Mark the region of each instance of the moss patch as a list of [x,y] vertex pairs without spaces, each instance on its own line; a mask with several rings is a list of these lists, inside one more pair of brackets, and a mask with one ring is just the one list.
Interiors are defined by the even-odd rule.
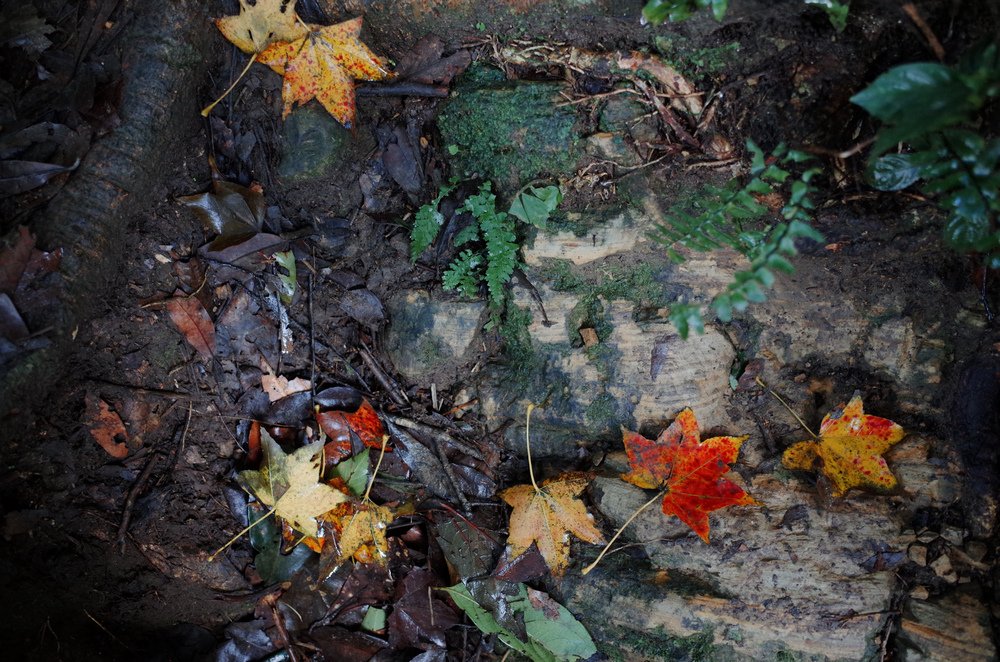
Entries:
[[560,85],[548,83],[510,83],[497,79],[488,69],[473,67],[456,88],[454,94],[443,105],[437,121],[455,176],[478,177],[494,181],[503,192],[513,193],[521,183],[543,175],[564,175],[573,172],[577,157],[574,111],[555,106]]

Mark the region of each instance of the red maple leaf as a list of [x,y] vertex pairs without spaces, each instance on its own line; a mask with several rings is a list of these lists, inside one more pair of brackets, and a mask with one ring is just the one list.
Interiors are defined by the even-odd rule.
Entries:
[[723,477],[737,457],[740,447],[747,437],[717,437],[700,441],[698,423],[692,410],[688,408],[679,413],[675,421],[653,441],[623,428],[623,439],[632,471],[621,476],[625,481],[645,489],[662,489],[665,493],[662,504],[662,511],[668,515],[676,515],[707,543],[709,539],[709,513],[731,505],[754,505],[758,503],[739,486]]
[[353,412],[334,410],[316,412],[316,419],[324,433],[328,436],[328,442],[325,447],[326,461],[335,463],[352,454],[352,435],[356,435],[365,447],[378,449],[382,448],[382,438],[386,433],[378,414],[367,399],[363,399],[358,409]]

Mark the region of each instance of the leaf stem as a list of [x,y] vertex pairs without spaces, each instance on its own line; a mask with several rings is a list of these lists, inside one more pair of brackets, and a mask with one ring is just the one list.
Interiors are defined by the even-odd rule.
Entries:
[[276,508],[272,507],[268,512],[242,530],[233,537],[224,545],[217,550],[206,559],[210,562],[214,561],[217,555],[224,551],[239,539],[243,535],[270,516],[275,513]]
[[530,403],[527,408],[526,415],[526,432],[525,432],[527,456],[530,480],[536,492],[540,494],[542,492],[536,482],[532,464],[530,444],[530,421],[531,415],[536,406],[532,403]]
[[623,532],[628,525],[640,514],[651,505],[666,494],[666,490],[661,490],[659,493],[636,510],[625,522],[614,535],[598,556],[592,563],[582,570],[582,574],[586,575],[595,568],[608,552],[613,544]]
[[220,97],[201,110],[201,117],[208,117],[216,105],[217,105],[230,94],[235,87],[247,73],[254,62],[256,61],[257,53],[253,53],[243,70],[237,78],[223,93]]
[[365,501],[369,501],[369,496],[384,457],[387,443],[389,436],[387,435],[383,435],[380,454],[375,468],[370,479],[362,500]]
[[813,439],[819,439],[819,436],[815,434],[797,413],[789,406],[785,400],[781,398],[778,394],[758,377],[755,378],[755,382],[764,388],[783,405],[790,414],[797,420],[801,427],[807,431]]

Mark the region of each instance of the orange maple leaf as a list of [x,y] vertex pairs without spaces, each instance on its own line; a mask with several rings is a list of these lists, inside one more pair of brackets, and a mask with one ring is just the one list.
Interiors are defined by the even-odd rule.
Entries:
[[673,422],[654,442],[637,433],[622,429],[624,443],[632,471],[621,476],[625,481],[645,489],[662,489],[665,493],[662,503],[662,511],[668,515],[675,515],[693,530],[707,543],[709,539],[709,513],[731,505],[757,505],[757,501],[751,497],[738,485],[723,477],[737,457],[741,445],[748,437],[716,437],[700,442],[698,423],[692,410],[686,407]]
[[353,80],[380,80],[394,76],[389,70],[387,60],[376,55],[359,39],[362,25],[362,16],[335,25],[325,26],[310,25],[311,30],[305,37],[292,41],[272,44],[257,56],[257,61],[262,62],[284,77],[282,94],[284,103],[283,117],[288,115],[296,104],[303,104],[315,97],[332,116],[349,129],[353,124],[356,110]]
[[543,482],[540,488],[530,485],[519,485],[506,489],[500,495],[513,509],[510,519],[508,542],[511,546],[512,558],[526,551],[534,541],[555,576],[562,575],[569,563],[569,532],[589,543],[603,543],[603,536],[595,525],[584,504],[577,498],[587,485],[590,479],[585,473],[571,472]]
[[379,449],[382,445],[382,439],[385,435],[385,429],[377,413],[367,399],[363,399],[361,404],[355,412],[334,410],[316,411],[316,419],[320,427],[329,439],[324,450],[328,463],[334,464],[342,459],[351,455],[353,450],[352,435],[356,435],[365,447]]
[[847,405],[826,415],[822,421],[818,440],[798,442],[784,451],[782,464],[788,469],[813,471],[818,468],[830,481],[833,487],[832,494],[837,497],[844,496],[848,490],[855,487],[871,489],[884,492],[893,490],[898,484],[882,455],[905,436],[905,432],[902,427],[888,419],[864,414],[862,398],[856,392]]

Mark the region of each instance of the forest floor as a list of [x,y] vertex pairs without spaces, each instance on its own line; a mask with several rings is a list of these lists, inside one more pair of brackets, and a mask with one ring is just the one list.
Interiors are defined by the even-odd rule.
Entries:
[[[641,25],[639,3],[298,2],[306,21],[329,24],[364,14],[363,41],[402,73],[395,81],[358,83],[357,121],[349,130],[311,101],[282,120],[282,78],[258,64],[206,120],[193,113],[168,138],[155,163],[151,186],[127,192],[142,203],[119,238],[122,265],[74,335],[72,351],[43,401],[3,403],[0,648],[22,659],[427,660],[503,659],[507,649],[465,617],[451,594],[431,591],[473,577],[493,578],[476,596],[483,605],[527,585],[532,598],[563,603],[594,637],[599,653],[613,659],[943,659],[961,648],[963,660],[996,654],[996,452],[1000,337],[985,315],[977,285],[982,274],[939,238],[942,217],[929,199],[910,193],[877,193],[864,184],[864,152],[837,155],[871,137],[878,127],[848,99],[891,65],[934,58],[925,35],[892,1],[852,6],[843,33],[835,32],[824,13],[801,3],[734,2],[721,23],[704,14],[681,24]],[[713,515],[711,544],[651,509],[587,585],[579,572],[601,549],[574,539],[566,579],[503,555],[510,511],[499,494],[529,483],[524,446],[527,405],[538,404],[532,468],[547,479],[571,470],[598,477],[584,497],[605,540],[651,495],[625,485],[620,425],[654,437],[688,405],[707,432],[751,436],[732,465],[764,510],[742,505]],[[827,238],[802,245],[794,276],[780,276],[766,303],[681,341],[665,317],[678,297],[704,300],[741,265],[727,252],[674,265],[647,234],[672,205],[705,184],[746,176],[748,139],[768,152],[782,142],[811,153],[822,171],[814,226]],[[337,458],[367,453],[360,508],[393,508],[378,535],[348,560],[308,550],[273,520],[216,554],[264,511],[237,474],[261,467],[261,431],[289,451],[327,435],[327,479]],[[823,481],[780,469],[780,450],[808,436],[762,383],[812,425],[859,390],[867,410],[901,423],[911,434],[889,460],[903,487],[889,498],[868,495],[837,503],[824,493]],[[441,276],[459,251],[450,242],[469,217],[457,208],[489,180],[504,210],[527,184],[560,186],[563,198],[545,230],[521,227],[524,266],[512,279],[506,311],[495,326],[482,298],[441,291]],[[115,88],[130,69],[109,67],[90,82],[87,109],[36,104],[30,118],[5,108],[4,129],[42,122],[73,128],[49,138],[61,157],[85,159],[89,145],[116,131]],[[991,34],[997,15],[975,3],[921,2],[922,14],[952,60]],[[185,91],[188,109],[207,104],[237,76],[247,58],[204,21],[209,57],[178,57],[178,66],[199,68],[202,85]],[[773,601],[754,582],[732,574],[738,553],[766,567],[801,542],[809,569],[827,563],[850,582],[832,583],[774,575]],[[180,197],[220,191],[224,181],[257,216],[252,238],[236,237],[245,227],[211,233]],[[446,233],[412,260],[410,230],[419,208],[456,180],[455,190],[441,199]],[[28,225],[72,173],[33,191],[3,198],[6,233]],[[54,6],[33,2],[69,44],[86,41],[84,28],[110,31],[133,10],[110,2],[99,24],[66,23]],[[637,626],[614,620],[612,593],[637,577],[663,594],[638,589],[626,608],[681,615]],[[949,648],[920,601],[948,606],[967,621],[966,642]],[[813,610],[794,603],[794,583],[846,592]],[[11,297],[37,339],[30,320],[48,304],[41,285]],[[128,30],[108,35],[91,59],[106,60],[127,50]],[[4,62],[52,62],[5,46]],[[211,3],[216,15],[237,12],[236,2]],[[671,73],[692,89],[687,96],[666,84]],[[3,346],[4,370],[20,356]]]

